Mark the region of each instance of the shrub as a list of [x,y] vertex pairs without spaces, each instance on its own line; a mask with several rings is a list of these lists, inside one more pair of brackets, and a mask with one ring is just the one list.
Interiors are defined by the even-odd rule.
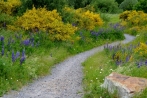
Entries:
[[139,0],[139,2],[135,5],[134,9],[136,10],[140,10],[145,12],[146,14],[147,12],[147,1],[145,0]]
[[[94,7],[97,11],[106,12],[115,13],[120,11],[118,7],[118,3],[116,2],[114,1],[116,0],[93,0],[91,4],[95,6]],[[109,5],[109,6],[108,7],[108,5]]]
[[137,11],[133,10],[135,11],[126,11],[119,15],[121,16],[118,18],[122,19],[122,23],[127,26],[129,26],[131,30],[137,30],[138,31],[146,28],[147,22],[147,14],[142,11]]
[[125,0],[116,0],[117,3],[120,4]]
[[0,0],[0,4],[1,6],[0,7],[1,11],[7,14],[12,14],[16,9],[18,7],[21,5],[21,1],[19,0],[5,0],[7,1],[3,0]]
[[124,10],[132,10],[134,5],[138,3],[138,0],[124,0],[120,5],[119,7]]
[[11,16],[7,14],[0,12],[0,27],[6,27],[8,23],[9,24],[13,24],[14,20],[15,19]]
[[34,32],[38,32],[40,30],[44,31],[48,31],[49,33],[50,38],[53,40],[65,40],[69,39],[71,35],[73,35],[76,30],[76,27],[73,26],[67,23],[68,24],[65,24],[63,23],[61,18],[57,12],[57,10],[49,11],[48,11],[44,8],[40,8],[36,9],[34,6],[32,10],[27,10],[27,11],[23,16],[19,17],[16,23],[18,26],[24,28],[26,30],[28,30]]
[[142,58],[147,58],[147,44],[143,43],[140,43],[139,46],[137,46],[134,50],[135,53],[138,54],[139,57]]
[[102,26],[103,24],[103,22],[101,18],[100,19],[100,15],[88,10],[83,10],[85,9],[80,8],[76,10],[73,9],[68,7],[65,7],[64,10],[64,14],[65,14],[70,16],[68,20],[65,16],[64,20],[65,18],[67,22],[68,21],[72,23],[80,29],[92,30],[93,29],[97,26]]
[[67,3],[67,1],[65,0],[21,0],[22,2],[22,7],[21,5],[18,9],[18,13],[20,14],[24,13],[27,9],[32,9],[34,5],[35,8],[46,7],[47,10],[52,10],[57,9],[59,12]]

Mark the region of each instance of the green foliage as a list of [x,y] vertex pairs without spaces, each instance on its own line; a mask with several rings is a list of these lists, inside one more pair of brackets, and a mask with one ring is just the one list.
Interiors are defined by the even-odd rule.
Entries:
[[134,5],[136,5],[138,2],[138,0],[124,0],[119,6],[119,8],[123,9],[124,11],[127,10],[132,10]]
[[147,12],[147,0],[139,0],[139,2],[135,5],[134,9],[136,10],[140,10],[145,12],[146,14]]
[[[96,10],[97,11],[106,12],[115,13],[120,11],[118,7],[118,3],[116,2],[114,1],[116,0],[93,0],[91,4],[93,5]],[[109,6],[108,7],[108,5],[109,5]]]
[[75,9],[80,8],[81,8],[85,7],[91,3],[91,0],[68,0],[68,4],[69,6],[73,6]]
[[14,21],[14,17],[11,16],[7,14],[0,12],[0,27],[3,27],[9,25],[7,24],[12,24]]
[[46,7],[48,11],[49,10],[51,10],[58,9],[56,10],[61,11],[62,8],[66,5],[67,5],[67,1],[65,0],[21,0],[22,4],[18,9],[18,13],[20,14],[24,13],[27,9],[32,9],[33,7],[33,6],[37,8],[44,7]]
[[120,4],[125,0],[114,0],[119,4]]

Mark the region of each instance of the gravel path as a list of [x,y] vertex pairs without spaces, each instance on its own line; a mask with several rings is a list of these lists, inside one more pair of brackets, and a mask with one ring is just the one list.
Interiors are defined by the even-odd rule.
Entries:
[[[81,63],[85,60],[90,56],[99,51],[101,51],[103,50],[103,46],[101,46],[91,50],[78,54],[67,59],[59,64],[56,65],[52,70],[51,75],[46,76],[35,81],[24,87],[19,91],[12,91],[7,95],[5,95],[1,98],[80,98],[83,96],[82,81],[83,76]],[[131,41],[135,38],[131,36],[126,34],[125,35],[126,39],[123,41],[121,41],[121,43],[126,43]],[[120,42],[115,42],[110,45],[116,45],[120,43]]]

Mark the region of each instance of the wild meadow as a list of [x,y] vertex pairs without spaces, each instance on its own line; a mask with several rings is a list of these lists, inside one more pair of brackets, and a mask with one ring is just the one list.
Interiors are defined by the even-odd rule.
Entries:
[[[131,1],[134,6],[132,9],[128,7],[124,8],[126,3],[128,4],[126,0],[100,0],[102,1],[96,0],[61,0],[36,0],[0,0],[0,67],[0,96],[2,96],[11,90],[17,90],[26,85],[34,80],[49,74],[53,66],[71,56],[93,48],[102,45],[116,41],[124,39],[124,33],[132,34],[137,37],[135,41],[127,45],[111,46],[107,46],[103,49],[106,50],[91,57],[83,63],[84,69],[84,77],[83,81],[84,85],[85,93],[84,97],[89,98],[96,98],[100,97],[105,98],[114,98],[115,94],[110,94],[104,89],[100,89],[100,84],[104,82],[104,77],[114,71],[128,75],[142,77],[146,78],[146,73],[145,75],[147,61],[146,60],[147,56],[146,45],[147,40],[146,35],[146,15],[144,7],[142,7],[142,11],[135,11],[141,9],[138,3],[134,1]],[[145,0],[141,1],[139,0],[140,4],[144,4]],[[127,71],[126,68],[131,68],[132,71]],[[133,11],[131,10],[136,9]]]

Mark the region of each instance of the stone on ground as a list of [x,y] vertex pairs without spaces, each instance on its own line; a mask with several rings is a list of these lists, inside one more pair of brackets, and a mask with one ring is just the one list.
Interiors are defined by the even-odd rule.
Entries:
[[120,98],[132,98],[135,94],[139,94],[142,91],[147,87],[147,79],[143,78],[135,77],[127,76],[113,72],[114,73],[112,73],[108,76],[106,77],[104,82],[101,86],[107,89],[108,89],[109,92],[114,93],[116,91],[119,97]]

